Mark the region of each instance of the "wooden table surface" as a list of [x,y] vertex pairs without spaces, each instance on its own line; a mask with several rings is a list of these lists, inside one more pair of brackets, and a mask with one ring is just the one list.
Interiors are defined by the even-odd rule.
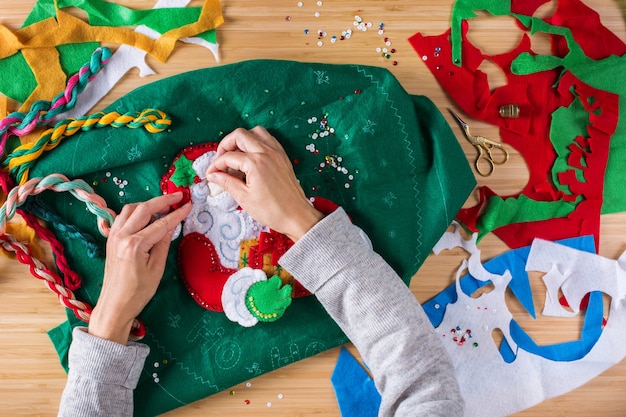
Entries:
[[[449,26],[452,0],[325,0],[321,7],[314,0],[303,0],[304,6],[298,7],[298,0],[222,0],[225,22],[218,30],[221,60],[218,64],[209,52],[197,46],[179,44],[166,64],[147,59],[159,75],[141,79],[134,69],[98,106],[98,110],[136,87],[167,76],[198,68],[214,66],[254,58],[267,58],[334,63],[354,63],[380,66],[390,68],[409,93],[429,96],[442,111],[452,104],[406,40],[418,31],[428,35],[442,34]],[[30,275],[26,266],[0,256],[0,416],[56,416],[57,406],[66,378],[46,331],[65,320],[65,313],[54,295]],[[173,416],[340,416],[329,378],[337,359],[338,349],[332,350],[251,380],[251,387],[241,384],[233,388],[236,394],[230,395],[229,390],[168,413]],[[626,360],[617,365],[579,389],[519,413],[517,417],[570,416],[626,416]],[[454,273],[463,255],[460,251],[451,251],[436,258],[431,256],[413,279],[411,288],[420,301],[425,301],[453,281]],[[481,17],[471,22],[470,38],[485,52],[491,54],[508,50],[518,42],[520,34],[511,18]],[[532,323],[516,304],[510,304],[513,314],[540,344],[578,339],[581,321],[541,317]],[[391,61],[380,57],[375,50],[382,43],[374,27],[365,33],[358,33],[349,40],[333,44],[327,39],[322,47],[317,45],[316,30],[323,29],[330,35],[352,27],[355,14],[374,24],[385,22],[385,34],[392,42],[396,52]],[[488,185],[500,194],[510,194],[522,189],[528,178],[527,167],[519,154],[512,153],[510,161],[489,178],[478,177],[479,185]],[[600,254],[613,259],[626,249],[626,213],[603,216]],[[622,14],[613,0],[584,0],[601,14],[603,23],[624,40],[626,36]],[[0,22],[13,29],[19,28],[36,0],[0,1]],[[484,261],[505,251],[507,247],[492,234],[479,243]],[[492,126],[468,118],[475,134],[498,139],[498,131]],[[475,151],[465,140],[449,115],[444,111],[469,158],[474,159]],[[496,70],[486,67],[492,86],[503,85],[503,75]],[[127,1],[122,3],[137,8],[151,8],[155,1]],[[538,301],[542,303],[544,288],[533,288]],[[545,39],[537,39],[537,48],[546,48]],[[549,14],[554,5],[550,3],[540,10]],[[466,204],[473,205],[477,199],[473,194]],[[308,28],[312,33],[307,36],[303,30]],[[50,253],[44,258],[50,263]]]

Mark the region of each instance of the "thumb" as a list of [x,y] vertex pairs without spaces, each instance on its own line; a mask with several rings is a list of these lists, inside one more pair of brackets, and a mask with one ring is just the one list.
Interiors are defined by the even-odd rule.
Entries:
[[208,182],[215,184],[223,188],[227,192],[238,202],[245,195],[246,187],[245,183],[240,179],[232,175],[222,172],[218,171],[218,172],[207,173],[206,178]]

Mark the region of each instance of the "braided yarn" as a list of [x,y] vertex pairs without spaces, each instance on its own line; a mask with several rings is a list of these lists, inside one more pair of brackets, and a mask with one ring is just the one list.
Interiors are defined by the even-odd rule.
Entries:
[[171,125],[171,120],[167,114],[157,109],[146,109],[141,112],[130,112],[123,114],[116,112],[105,113],[101,112],[75,119],[66,119],[59,122],[52,128],[45,131],[36,142],[26,143],[16,148],[2,163],[2,167],[8,167],[10,172],[20,185],[24,184],[28,179],[29,170],[43,153],[57,147],[63,138],[73,135],[78,132],[109,126],[116,128],[122,127],[135,128],[143,127],[151,133],[161,132]]
[[[90,305],[76,299],[75,295],[71,289],[67,288],[60,276],[47,268],[43,262],[33,257],[27,245],[18,241],[12,236],[6,234],[6,222],[13,217],[18,207],[24,204],[28,196],[38,194],[46,190],[50,190],[58,192],[69,192],[78,199],[86,203],[88,210],[98,217],[98,227],[103,235],[108,236],[109,231],[115,217],[115,213],[106,207],[106,203],[102,197],[98,196],[88,184],[81,180],[70,181],[67,177],[60,174],[52,174],[43,178],[33,178],[21,186],[11,189],[4,204],[0,208],[0,247],[9,252],[15,252],[17,261],[28,266],[33,276],[44,281],[47,287],[57,295],[62,305],[72,310],[77,318],[85,322],[89,322],[92,309]],[[130,339],[137,340],[143,337],[146,331],[145,326],[135,318]],[[30,225],[36,227],[37,233],[42,233],[43,228],[35,226],[36,220],[32,219]],[[47,231],[43,233],[45,239],[51,237],[51,233]],[[53,250],[59,250],[54,246]]]
[[[44,263],[32,256],[27,245],[17,241],[11,235],[2,234],[0,237],[0,247],[8,252],[14,252],[18,261],[23,264],[29,266],[30,271],[33,276],[44,281],[45,285],[53,292],[57,295],[59,300],[64,307],[71,309],[77,318],[87,323],[89,322],[92,310],[92,307],[87,303],[77,300],[75,294],[64,286],[62,281],[58,274],[48,269]],[[133,322],[130,338],[132,340],[138,340],[144,337],[146,333],[145,325],[140,321],[136,319]]]
[[[69,223],[55,212],[52,207],[50,207],[39,199],[27,199],[22,206],[22,211],[29,213],[45,222],[49,227],[62,235],[75,241],[79,241],[85,246],[88,257],[93,258],[99,257],[103,255],[103,249],[97,240],[90,234],[83,231],[76,226]],[[23,216],[19,209],[17,212]]]
[[59,174],[52,174],[42,178],[33,178],[22,185],[11,189],[7,196],[7,200],[0,208],[0,234],[4,234],[6,230],[6,222],[12,218],[15,214],[16,209],[23,204],[28,196],[38,194],[46,190],[51,190],[57,192],[69,192],[79,200],[85,202],[89,211],[98,217],[98,227],[102,235],[108,236],[111,224],[113,223],[115,217],[115,213],[107,207],[105,200],[94,192],[92,188],[84,181],[79,179],[71,181],[63,175]]
[[11,135],[18,136],[23,136],[28,134],[38,127],[47,123],[57,115],[65,112],[71,109],[75,106],[77,97],[84,89],[88,83],[108,61],[112,54],[108,48],[104,47],[100,47],[94,51],[89,62],[84,65],[80,68],[79,72],[71,76],[68,80],[65,91],[59,94],[51,101],[39,100],[34,103],[28,113],[16,112],[11,113],[4,119],[0,121],[0,155],[4,152],[7,140]]
[[[17,210],[17,213],[22,216],[27,225],[32,228],[39,237],[50,244],[58,270],[61,272],[65,285],[71,290],[75,290],[79,288],[81,284],[81,280],[77,273],[70,268],[65,257],[65,248],[52,232],[44,226],[40,224],[36,216],[36,213],[30,210],[33,207],[40,207],[47,212],[41,202],[33,201],[33,199],[28,199],[26,203],[22,206],[28,210]],[[14,186],[9,174],[0,170],[0,186],[5,193]],[[87,236],[93,241],[93,237]],[[81,235],[79,238],[85,239]],[[89,256],[89,245],[87,245],[88,249]],[[93,244],[99,249],[95,243]]]

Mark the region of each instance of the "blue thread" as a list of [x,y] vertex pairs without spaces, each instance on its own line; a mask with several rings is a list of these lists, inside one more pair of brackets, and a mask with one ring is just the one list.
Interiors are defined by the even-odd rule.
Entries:
[[46,222],[48,226],[61,234],[66,238],[80,241],[86,247],[87,255],[91,258],[101,257],[103,253],[101,246],[92,236],[82,231],[75,226],[68,223],[61,217],[50,207],[38,199],[34,198],[29,198],[20,208],[40,218]]

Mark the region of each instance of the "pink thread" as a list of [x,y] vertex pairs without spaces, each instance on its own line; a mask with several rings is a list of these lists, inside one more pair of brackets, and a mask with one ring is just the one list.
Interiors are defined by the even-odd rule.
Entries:
[[[74,291],[81,287],[81,279],[79,275],[69,267],[65,253],[64,247],[52,232],[44,226],[40,224],[36,216],[23,210],[17,210],[18,214],[23,218],[27,225],[33,229],[37,235],[49,244],[53,253],[57,267],[63,275],[65,284],[70,290]],[[13,188],[14,184],[10,176],[5,171],[0,171],[0,186],[6,194],[10,188]]]
[[[38,194],[46,190],[64,191],[58,188],[56,183],[42,185],[43,181],[48,181],[55,178],[63,182],[71,182],[68,178],[61,174],[51,174],[44,178],[33,178],[22,185],[18,187],[11,189],[4,204],[6,216],[5,218],[0,218],[0,233],[4,233],[6,229],[6,222],[7,218],[11,218],[15,212],[17,207],[22,204],[28,196]],[[115,212],[108,208],[104,199],[95,193],[89,193],[77,188],[72,191],[81,199],[94,205],[108,213],[114,219],[116,215]],[[108,236],[110,227],[105,220],[99,217],[98,220],[98,226],[101,232],[104,236]]]

